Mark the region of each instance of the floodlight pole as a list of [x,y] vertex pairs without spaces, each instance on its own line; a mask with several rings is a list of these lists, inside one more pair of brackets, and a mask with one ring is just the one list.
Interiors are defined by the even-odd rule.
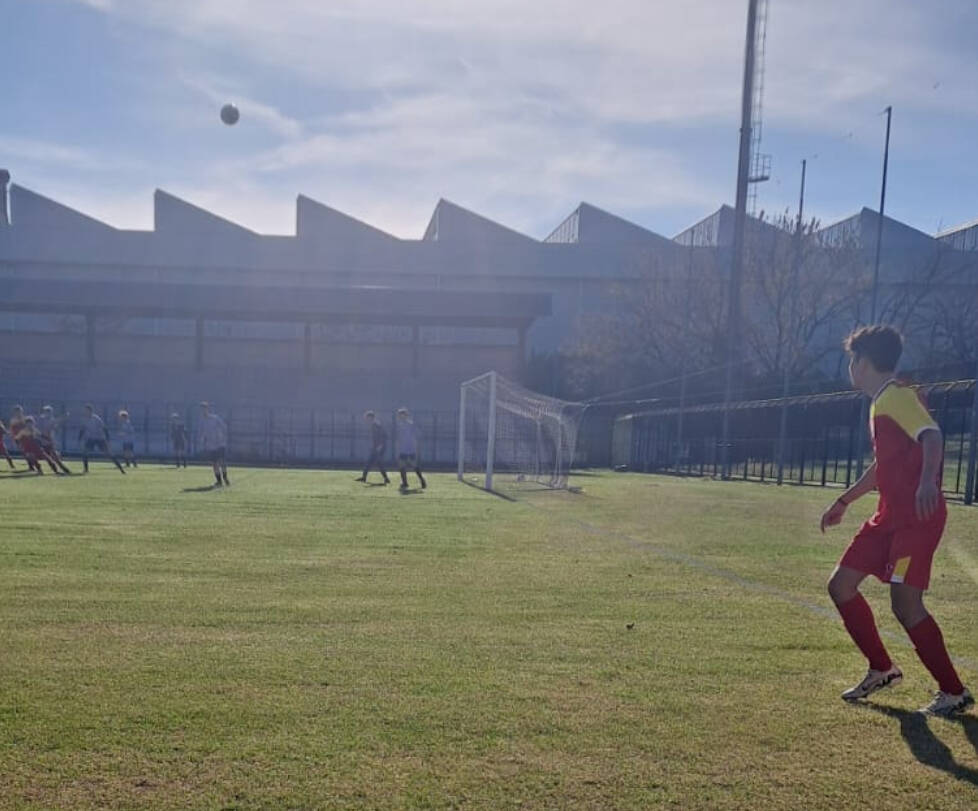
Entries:
[[876,240],[870,323],[875,323],[877,315],[877,308],[881,249],[886,192],[888,164],[888,157],[891,127],[892,106],[888,106],[885,110],[887,117],[880,204]]
[[724,480],[730,477],[730,428],[729,424],[730,406],[733,396],[735,370],[741,355],[740,339],[741,333],[741,286],[743,271],[747,194],[748,190],[752,133],[752,114],[756,23],[758,0],[749,0],[742,97],[742,112],[739,150],[735,216],[728,298],[728,340],[727,363],[721,443],[721,475]]
[[691,316],[691,300],[694,247],[693,249],[694,229],[690,229],[690,239],[686,279],[684,324],[683,329],[683,347],[677,427],[676,453],[674,463],[677,473],[681,473],[681,463],[683,452],[685,406],[687,386],[688,358],[688,335]]
[[[884,111],[887,117],[882,176],[880,204],[878,218],[875,251],[873,281],[871,297],[870,325],[876,324],[877,314],[880,262],[885,206],[888,165],[888,156],[891,128],[892,106],[887,106]],[[857,438],[857,456],[856,475],[857,479],[862,475],[864,459],[863,448],[866,426],[868,422],[868,401],[864,398],[861,403],[860,416]]]
[[[789,308],[788,329],[790,335],[794,325],[797,295],[795,289],[801,258],[803,213],[807,159],[802,159],[802,168],[800,194],[795,237],[795,242],[788,288],[791,303]],[[787,435],[787,407],[786,400],[789,394],[790,374],[794,351],[794,341],[789,338],[788,347],[784,363],[781,416],[780,423],[777,484],[782,486]]]

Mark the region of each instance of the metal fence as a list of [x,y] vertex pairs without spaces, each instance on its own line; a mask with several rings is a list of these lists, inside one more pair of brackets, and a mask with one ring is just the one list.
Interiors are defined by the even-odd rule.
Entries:
[[[215,409],[228,425],[228,456],[238,463],[330,467],[358,467],[370,454],[370,429],[358,410],[234,406],[223,409],[217,403]],[[121,403],[94,401],[92,405],[105,422],[113,449],[122,450],[117,431],[119,410],[126,408],[136,432],[135,450],[137,457],[155,461],[166,461],[173,457],[170,427],[174,413],[180,415],[190,440],[189,455],[196,454],[195,440],[200,411],[198,404],[174,403]],[[420,434],[422,459],[430,468],[454,467],[457,453],[457,411],[417,411],[412,416]],[[14,404],[23,405],[26,414],[38,414],[43,404],[53,405],[57,417],[65,413],[70,415],[60,427],[58,439],[61,451],[70,456],[80,453],[81,444],[78,438],[84,407],[83,402],[58,400],[35,401],[0,398],[0,414],[6,422]],[[390,440],[395,436],[396,414],[378,412],[378,418],[387,429]],[[393,462],[395,450],[393,441],[389,441],[388,454]]]
[[[295,466],[356,468],[370,455],[370,430],[360,411],[293,407],[223,406],[216,402],[215,409],[228,425],[228,455],[236,463]],[[198,403],[140,403],[97,400],[90,402],[105,422],[113,449],[121,452],[121,440],[118,435],[118,412],[125,408],[136,431],[135,452],[138,458],[161,462],[173,458],[170,428],[173,414],[180,415],[190,440],[189,454],[192,459],[196,451],[194,443],[200,412]],[[431,469],[453,469],[457,467],[458,410],[419,410],[411,414],[420,437],[420,453],[423,464]],[[7,421],[14,405],[23,405],[26,414],[39,414],[43,405],[52,405],[57,416],[70,414],[59,429],[58,442],[60,450],[69,457],[81,452],[78,436],[86,402],[72,400],[13,399],[0,397],[0,419]],[[611,422],[594,419],[583,425],[575,463],[581,466],[609,466]],[[388,455],[391,462],[395,459],[396,413],[377,412],[377,417],[388,431]],[[13,443],[8,443],[8,449],[14,452]]]
[[[860,447],[861,396],[856,391],[731,404],[728,450],[729,476],[743,479],[815,485],[840,484],[848,486],[854,482],[859,468],[871,462],[871,450],[865,433]],[[618,418],[614,431],[612,456],[614,465],[638,471],[668,473],[691,476],[717,476],[722,474],[722,403],[684,408],[661,409]],[[943,431],[945,457],[942,487],[947,495],[970,502],[978,496],[975,469],[975,381],[968,380],[921,385],[931,412]],[[782,457],[779,433],[782,410],[787,414],[787,436]]]

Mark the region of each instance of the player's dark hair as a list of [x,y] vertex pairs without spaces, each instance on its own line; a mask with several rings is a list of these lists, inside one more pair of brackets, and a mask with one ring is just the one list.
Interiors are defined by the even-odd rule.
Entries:
[[894,327],[886,325],[876,325],[858,328],[845,339],[844,347],[847,352],[859,358],[865,357],[869,359],[874,368],[880,372],[891,372],[895,370],[903,349],[903,340],[900,334]]
[[364,412],[364,418],[375,418],[376,414],[373,410],[368,410]]
[[90,403],[86,403],[84,407],[86,409],[88,409],[94,412],[94,406]]

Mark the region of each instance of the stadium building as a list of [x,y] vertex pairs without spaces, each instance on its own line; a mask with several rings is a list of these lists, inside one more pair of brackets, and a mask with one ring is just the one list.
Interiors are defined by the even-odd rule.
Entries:
[[[726,256],[732,243],[734,211],[726,206],[670,240],[584,202],[542,240],[532,238],[442,199],[420,239],[401,239],[307,197],[297,198],[295,235],[258,234],[159,189],[155,194],[153,231],[120,230],[9,181],[6,171],[0,176],[0,371],[8,397],[122,403],[190,403],[205,398],[233,406],[281,406],[357,410],[368,407],[386,410],[406,403],[415,409],[448,412],[456,407],[460,382],[492,368],[519,381],[532,354],[552,353],[568,343],[581,315],[614,312],[622,291],[651,269],[678,279],[686,265],[689,246]],[[907,269],[949,252],[961,256],[976,228],[944,232],[937,240],[887,217],[884,230],[883,284],[900,283]],[[869,255],[875,240],[877,214],[868,209],[821,232],[827,246],[854,239]],[[754,219],[752,231],[775,240],[785,233]]]

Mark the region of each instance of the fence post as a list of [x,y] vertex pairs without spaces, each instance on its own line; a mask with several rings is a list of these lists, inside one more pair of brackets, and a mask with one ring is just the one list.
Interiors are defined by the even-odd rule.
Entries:
[[350,452],[349,456],[350,460],[354,460],[355,458],[356,425],[356,415],[351,413],[350,426]]
[[149,430],[150,419],[149,415],[150,409],[149,405],[145,403],[144,408],[143,435],[144,437],[144,455],[149,456],[150,445]]
[[316,413],[316,409],[310,409],[310,461],[314,463],[316,460],[316,434],[317,428]]
[[227,440],[227,453],[230,455],[232,444],[232,427],[233,423],[232,421],[233,411],[229,406],[227,414],[226,426]]
[[850,488],[852,481],[851,475],[852,473],[853,449],[853,428],[850,424],[848,435],[847,455],[846,474],[845,488]]
[[968,457],[968,470],[966,478],[965,497],[965,503],[971,505],[978,494],[978,481],[976,481],[976,458],[978,458],[978,367],[976,367],[976,380],[974,385],[971,421],[970,443]]
[[437,449],[438,427],[438,411],[433,412],[432,433],[432,438],[431,461],[433,464],[437,464]]
[[826,429],[824,436],[823,456],[821,478],[821,486],[825,488],[827,480],[827,469],[829,450],[829,433]]
[[273,440],[272,438],[274,426],[274,420],[273,409],[269,408],[266,419],[266,435],[267,461],[273,461]]

